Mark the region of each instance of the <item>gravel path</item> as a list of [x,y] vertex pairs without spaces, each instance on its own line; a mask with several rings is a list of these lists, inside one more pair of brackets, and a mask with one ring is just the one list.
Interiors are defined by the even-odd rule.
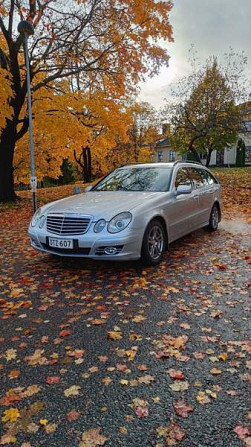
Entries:
[[250,381],[251,377],[250,306],[248,287],[251,261],[249,233],[234,231],[235,222],[223,221],[218,232],[210,234],[202,230],[192,234],[173,244],[163,263],[157,268],[143,268],[137,263],[107,263],[82,260],[63,260],[34,252],[29,246],[26,234],[27,210],[24,206],[17,215],[10,210],[1,214],[0,221],[2,230],[1,243],[0,297],[0,318],[1,429],[1,445],[73,447],[94,447],[100,445],[115,447],[179,446],[184,447],[238,447],[251,445],[250,433],[251,407]]

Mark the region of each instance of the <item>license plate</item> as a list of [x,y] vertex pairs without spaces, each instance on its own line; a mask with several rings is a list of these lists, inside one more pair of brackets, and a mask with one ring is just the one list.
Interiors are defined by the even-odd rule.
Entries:
[[60,248],[65,249],[73,249],[73,240],[60,239],[50,238],[49,239],[49,246],[52,247]]

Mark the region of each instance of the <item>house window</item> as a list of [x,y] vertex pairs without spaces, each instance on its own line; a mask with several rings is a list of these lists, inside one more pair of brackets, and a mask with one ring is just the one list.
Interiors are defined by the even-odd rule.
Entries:
[[162,162],[163,160],[163,151],[158,151],[158,162]]
[[249,164],[251,163],[251,146],[246,146],[245,149],[245,161],[248,165]]
[[171,162],[175,161],[175,152],[174,151],[170,151],[169,154],[169,161]]

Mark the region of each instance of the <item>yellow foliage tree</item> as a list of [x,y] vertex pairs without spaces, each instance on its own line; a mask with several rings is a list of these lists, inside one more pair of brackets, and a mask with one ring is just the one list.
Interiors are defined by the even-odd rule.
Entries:
[[[155,75],[163,64],[168,64],[169,54],[158,43],[159,39],[172,40],[172,33],[168,18],[172,5],[171,1],[148,0],[124,0],[123,2],[111,0],[71,0],[67,2],[55,0],[2,0],[1,5],[0,28],[2,36],[0,43],[0,68],[7,71],[11,87],[9,98],[9,105],[12,110],[12,119],[3,121],[0,144],[0,201],[15,200],[14,187],[13,162],[15,148],[19,148],[19,141],[28,131],[28,120],[24,108],[27,93],[25,65],[23,61],[23,36],[17,34],[16,25],[19,19],[26,20],[33,24],[35,31],[34,35],[29,37],[30,68],[34,108],[37,91],[46,90],[45,98],[52,88],[60,96],[60,82],[73,78],[77,81],[79,89],[86,93],[101,91],[106,92],[106,97],[116,101],[122,97],[129,97],[135,89],[137,83],[148,75]],[[55,128],[56,134],[52,137],[48,135],[48,147],[56,142],[56,147],[63,147],[62,140],[66,139],[62,131],[59,146],[57,144],[59,134]],[[47,124],[48,115],[42,125],[45,133],[47,129],[54,130],[53,123]],[[0,72],[0,85],[3,76]],[[28,164],[26,156],[24,163]]]

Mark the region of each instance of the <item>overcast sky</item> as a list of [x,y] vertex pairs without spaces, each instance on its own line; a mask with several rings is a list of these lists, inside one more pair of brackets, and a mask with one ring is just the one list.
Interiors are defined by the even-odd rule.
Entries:
[[248,59],[247,75],[250,79],[250,93],[251,91],[251,0],[173,0],[174,5],[170,17],[170,22],[173,28],[174,43],[163,42],[163,45],[168,49],[170,56],[169,67],[161,70],[160,75],[148,81],[141,86],[141,92],[140,99],[149,102],[157,108],[163,104],[163,99],[168,95],[168,86],[178,78],[187,74],[189,69],[188,59],[189,53],[189,49],[193,44],[200,60],[204,60],[209,56],[215,55],[220,58],[232,47],[235,52],[244,52]]

